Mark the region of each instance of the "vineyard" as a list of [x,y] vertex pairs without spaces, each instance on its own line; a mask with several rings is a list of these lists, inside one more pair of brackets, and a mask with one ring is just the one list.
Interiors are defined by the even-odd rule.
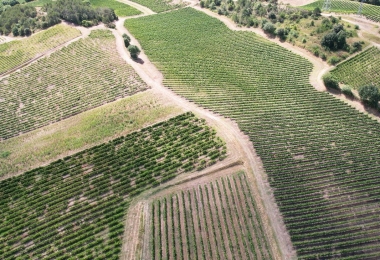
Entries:
[[300,259],[376,259],[380,257],[379,185],[380,141],[379,123],[325,92],[316,92],[309,83],[309,75],[312,65],[304,59],[252,33],[230,31],[221,22],[191,8],[185,8],[176,11],[126,21],[126,26],[139,41],[152,62],[161,70],[165,78],[164,84],[186,98],[236,121],[241,129],[248,135],[263,163],[270,183],[274,190],[274,194],[295,248]]
[[172,3],[172,0],[133,0],[133,2],[135,2],[139,4],[147,7],[153,11],[158,13],[167,11],[175,9],[183,6],[182,1],[183,0],[179,1],[182,3],[180,4],[176,4]]
[[121,248],[123,228],[123,219],[131,198],[149,188],[173,178],[179,174],[195,170],[203,165],[210,165],[223,158],[226,152],[224,144],[209,127],[204,124],[204,120],[197,119],[192,113],[186,113],[171,119],[122,137],[54,162],[47,166],[38,168],[21,175],[0,182],[0,252],[1,259],[65,259],[118,259]]
[[108,7],[114,10],[116,15],[119,16],[123,17],[124,16],[129,16],[141,14],[142,13],[138,10],[126,4],[119,2],[115,0],[106,0],[108,1],[100,0],[92,0],[90,1],[91,5],[92,5],[96,7]]
[[0,81],[0,112],[2,116],[0,123],[0,138],[6,139],[17,135],[21,132],[26,132],[98,106],[135,93],[139,91],[147,89],[147,85],[143,82],[137,74],[119,55],[116,49],[115,37],[109,30],[94,30],[87,39],[82,39],[54,53],[50,57],[44,58]]
[[150,125],[167,119],[184,112],[180,109],[170,104],[164,99],[149,91],[145,91],[134,95],[84,112],[69,118],[13,138],[8,139],[0,143],[0,179],[4,176],[33,169],[38,165],[45,164],[75,151],[82,150],[140,129]]
[[81,35],[80,31],[74,28],[61,24],[48,29],[32,35],[32,36],[22,40],[18,40],[6,43],[0,44],[0,75],[3,74],[9,70],[20,65],[25,62],[33,58],[37,55],[56,47],[68,41]]
[[261,218],[249,183],[244,173],[238,173],[195,188],[153,201],[150,206],[151,226],[151,238],[150,242],[151,256],[145,259],[256,259],[272,259],[271,246],[267,238],[261,222]]
[[376,47],[371,47],[365,51],[345,62],[340,64],[333,70],[331,72],[339,81],[350,86],[357,89],[362,86],[369,85],[373,85],[380,86],[380,76],[379,72],[380,64],[380,50]]
[[[358,13],[360,2],[355,1],[343,0],[332,0],[331,2],[331,6],[330,10],[331,12],[342,13],[346,13],[348,14],[352,13],[354,14]],[[363,15],[367,18],[376,22],[380,22],[380,6],[379,6],[363,3],[362,11],[362,15]],[[300,7],[309,10],[313,10],[317,7],[322,8],[324,0],[319,0],[314,2],[307,5]]]

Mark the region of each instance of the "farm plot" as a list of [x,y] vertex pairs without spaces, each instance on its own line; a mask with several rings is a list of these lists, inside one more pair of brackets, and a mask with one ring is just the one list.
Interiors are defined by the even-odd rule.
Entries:
[[0,81],[0,112],[2,116],[0,123],[0,138],[6,139],[17,135],[21,132],[26,132],[98,106],[135,93],[148,88],[133,69],[120,57],[116,49],[115,37],[109,30],[95,30],[85,39],[75,42],[59,51],[53,53],[50,57],[42,59]]
[[54,48],[64,43],[81,35],[80,31],[76,29],[69,26],[62,24],[60,24],[40,32],[22,40],[17,40],[10,42],[0,44],[0,75],[3,74],[9,70],[20,65],[25,62],[33,58],[37,55],[46,51]]
[[173,178],[182,173],[192,171],[201,166],[210,165],[223,158],[226,152],[224,142],[215,136],[215,132],[205,125],[204,120],[197,119],[192,113],[186,113],[169,120],[116,139],[57,161],[45,167],[41,167],[12,178],[0,182],[0,259],[7,259],[85,259],[118,259],[121,248],[123,228],[123,219],[131,198],[145,190]]
[[174,1],[170,0],[131,0],[134,2],[147,7],[153,11],[158,13],[167,11],[182,7],[184,5],[182,2],[182,0],[178,1],[180,2],[179,4],[175,4]]
[[380,124],[327,93],[316,92],[309,84],[308,77],[312,67],[306,60],[252,33],[230,31],[221,22],[191,8],[185,8],[180,10],[126,21],[126,27],[135,35],[150,58],[163,73],[165,78],[164,84],[179,94],[222,115],[232,118],[249,137],[262,160],[270,184],[274,189],[275,197],[300,259],[330,259],[334,258],[361,259],[375,259],[380,257],[380,223],[379,219],[380,175]]
[[369,85],[373,85],[380,86],[380,75],[379,71],[380,67],[380,51],[377,47],[372,47],[356,56],[351,59],[344,62],[340,64],[333,70],[331,72],[339,81],[343,83],[351,86],[356,89],[362,86]]
[[[342,13],[350,14],[351,13],[355,14],[358,13],[360,2],[355,1],[343,0],[332,0],[331,2],[331,6],[330,10],[331,12]],[[372,20],[376,22],[380,22],[380,6],[379,6],[363,3],[362,11],[362,15],[363,15],[368,19]],[[324,0],[319,0],[304,6],[299,7],[309,10],[313,10],[317,7],[321,8],[322,10]]]
[[116,15],[119,16],[123,17],[124,16],[129,16],[141,14],[141,12],[133,7],[115,0],[106,0],[108,1],[100,0],[90,0],[91,5],[95,6],[96,7],[108,7],[114,10]]
[[154,94],[149,91],[144,91],[129,97],[121,99],[71,117],[69,118],[10,139],[0,142],[0,178],[30,170],[38,166],[61,158],[68,155],[116,138],[121,136],[175,116],[185,112],[181,109],[171,104],[164,97]]
[[261,217],[253,195],[251,191],[251,187],[244,173],[238,173],[201,186],[153,201],[150,206],[151,226],[151,234],[150,247],[151,259],[268,259],[272,259],[271,246],[267,238],[261,222]]

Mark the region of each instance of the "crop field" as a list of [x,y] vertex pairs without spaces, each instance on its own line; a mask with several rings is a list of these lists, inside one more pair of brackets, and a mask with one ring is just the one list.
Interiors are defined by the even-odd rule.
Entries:
[[0,179],[7,176],[32,169],[39,165],[55,160],[67,155],[99,144],[108,141],[150,125],[178,115],[184,111],[177,107],[167,102],[167,100],[148,91],[144,91],[129,97],[121,99],[71,117],[66,119],[13,138],[8,139],[0,143]]
[[197,119],[192,113],[186,113],[171,119],[73,155],[15,177],[0,182],[0,259],[118,259],[121,248],[123,228],[123,219],[131,198],[147,189],[173,178],[179,174],[192,171],[203,165],[210,165],[223,158],[225,151],[224,143],[216,136],[214,131],[204,124],[204,120]]
[[116,49],[115,37],[109,30],[94,30],[87,39],[82,39],[54,53],[50,57],[44,58],[0,81],[0,112],[2,116],[0,123],[0,138],[6,139],[17,135],[60,120],[98,106],[135,93],[148,88],[133,69],[119,55]]
[[141,12],[133,7],[123,3],[119,2],[115,0],[105,0],[107,1],[101,0],[90,0],[91,5],[95,6],[96,7],[107,7],[112,8],[115,12],[116,15],[121,17],[128,16],[136,15],[141,14]]
[[380,257],[380,223],[379,219],[380,177],[380,140],[379,123],[325,92],[318,92],[308,83],[312,65],[299,56],[251,33],[231,31],[217,20],[190,8],[126,21],[126,26],[140,42],[150,59],[162,72],[165,78],[164,84],[179,94],[201,105],[236,121],[241,129],[248,135],[262,161],[277,202],[297,253],[300,259],[376,259]]
[[3,74],[9,70],[20,65],[25,62],[33,58],[37,55],[62,44],[81,35],[80,31],[76,29],[62,24],[60,24],[43,31],[42,31],[27,38],[22,40],[18,40],[1,44],[0,45],[0,75]]
[[180,7],[183,6],[182,2],[181,0],[181,4],[176,4],[172,3],[172,0],[131,0],[134,2],[147,7],[153,11],[158,13],[167,11],[175,9]]
[[380,86],[380,75],[379,71],[380,65],[380,50],[376,47],[372,47],[349,60],[340,64],[333,70],[331,72],[339,81],[350,86],[357,89],[362,86],[369,85],[373,85]]
[[153,201],[150,206],[151,226],[151,238],[150,243],[151,255],[146,259],[257,259],[273,259],[270,244],[266,237],[256,203],[251,191],[251,187],[244,172],[225,177],[204,185]]
[[[330,10],[331,12],[342,13],[348,13],[346,14],[354,13],[354,14],[358,13],[360,2],[355,1],[343,0],[332,0],[331,2],[331,6]],[[376,22],[380,22],[380,6],[379,6],[363,3],[362,14],[364,16],[367,18]],[[314,8],[318,7],[322,9],[324,0],[319,0],[314,2],[307,5],[300,7],[309,10],[314,10]]]

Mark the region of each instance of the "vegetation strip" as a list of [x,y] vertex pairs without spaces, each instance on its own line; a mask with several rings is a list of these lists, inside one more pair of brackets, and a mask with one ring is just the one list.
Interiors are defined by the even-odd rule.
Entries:
[[[184,172],[194,171],[198,166],[200,160],[205,160],[208,165],[215,163],[219,158],[210,159],[216,150],[222,156],[224,144],[204,122],[189,112],[166,121],[111,141],[57,161],[45,167],[38,168],[16,177],[10,178],[0,182],[0,255],[0,259],[31,258],[44,258],[67,259],[71,257],[82,259],[118,259],[121,249],[121,237],[124,231],[123,218],[132,198],[145,190],[158,185]],[[159,204],[153,207],[154,216],[164,216]],[[161,234],[160,228],[156,234]]]
[[[380,194],[378,187],[380,180],[378,168],[380,143],[379,124],[329,94],[315,91],[309,83],[309,77],[312,67],[306,60],[252,33],[230,31],[221,22],[191,8],[185,8],[177,11],[125,21],[127,28],[139,41],[152,62],[163,72],[165,85],[186,98],[225,116],[232,118],[249,137],[262,161],[279,207],[299,257],[305,259],[344,257],[355,259],[364,259],[380,252],[378,232],[371,228],[378,222],[378,201]],[[317,232],[326,232],[323,241],[310,235]],[[341,228],[350,228],[350,236],[343,236]],[[365,215],[369,217],[364,220],[356,216]],[[309,239],[299,238],[299,234],[305,235]]]

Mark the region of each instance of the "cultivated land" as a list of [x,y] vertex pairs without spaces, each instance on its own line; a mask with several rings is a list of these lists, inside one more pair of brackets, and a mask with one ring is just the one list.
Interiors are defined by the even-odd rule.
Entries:
[[116,49],[115,36],[108,30],[94,30],[87,38],[77,41],[45,58],[41,59],[18,72],[14,73],[0,81],[0,109],[2,116],[0,123],[0,139],[6,139],[68,117],[98,106],[135,93],[148,88],[133,69],[120,57]]
[[154,200],[150,205],[150,244],[150,252],[145,255],[146,259],[274,259],[271,250],[276,245],[271,245],[267,238],[258,208],[251,190],[252,188],[244,172],[240,172],[191,189],[181,191],[175,194]]
[[117,16],[131,16],[141,14],[141,11],[138,10],[128,5],[127,5],[115,0],[105,0],[107,1],[101,0],[90,0],[90,2],[93,6],[100,7],[107,7],[112,8]]
[[[360,2],[355,1],[343,0],[334,0],[332,1],[331,2],[331,6],[330,11],[332,12],[348,14],[354,14],[358,13]],[[380,6],[373,5],[364,3],[362,9],[362,15],[369,19],[374,21],[376,22],[380,22]],[[322,10],[324,0],[319,0],[317,1],[316,1],[301,7],[302,8],[309,10],[313,10],[317,7],[321,8]]]
[[166,121],[119,138],[54,162],[48,166],[35,169],[20,176],[11,178],[0,182],[0,203],[2,210],[0,214],[1,245],[0,254],[1,259],[13,259],[17,257],[24,259],[41,259],[45,258],[64,259],[76,258],[81,259],[118,259],[121,249],[121,236],[124,230],[123,219],[131,199],[143,191],[175,177],[179,174],[192,171],[198,168],[208,166],[223,158],[226,152],[224,144],[202,120],[198,119],[191,113],[186,113]]
[[23,135],[6,140],[0,143],[0,179],[24,172],[25,171],[64,157],[110,140],[148,126],[179,114],[184,110],[174,105],[163,96],[149,90],[144,92],[122,99],[82,113],[50,125],[35,130]]
[[369,85],[373,85],[380,86],[380,75],[379,71],[380,65],[380,50],[376,47],[371,47],[358,55],[347,61],[340,64],[333,70],[331,72],[339,81],[356,89],[362,86]]
[[[0,75],[4,74],[13,68],[21,65],[27,61],[39,56],[45,52],[69,41],[81,35],[81,32],[78,30],[69,26],[62,24],[60,24],[53,27],[35,34],[28,38],[25,38],[21,40],[17,40],[0,44]],[[3,98],[0,94],[0,101]]]
[[380,209],[376,200],[380,195],[378,188],[379,137],[378,123],[328,94],[315,91],[307,81],[312,67],[306,60],[251,33],[230,31],[218,21],[190,8],[126,21],[126,26],[137,38],[152,61],[164,73],[164,84],[185,97],[236,121],[241,129],[249,136],[262,160],[277,202],[299,257],[303,259],[330,258],[343,258],[358,259],[375,258],[380,256],[378,214]]

